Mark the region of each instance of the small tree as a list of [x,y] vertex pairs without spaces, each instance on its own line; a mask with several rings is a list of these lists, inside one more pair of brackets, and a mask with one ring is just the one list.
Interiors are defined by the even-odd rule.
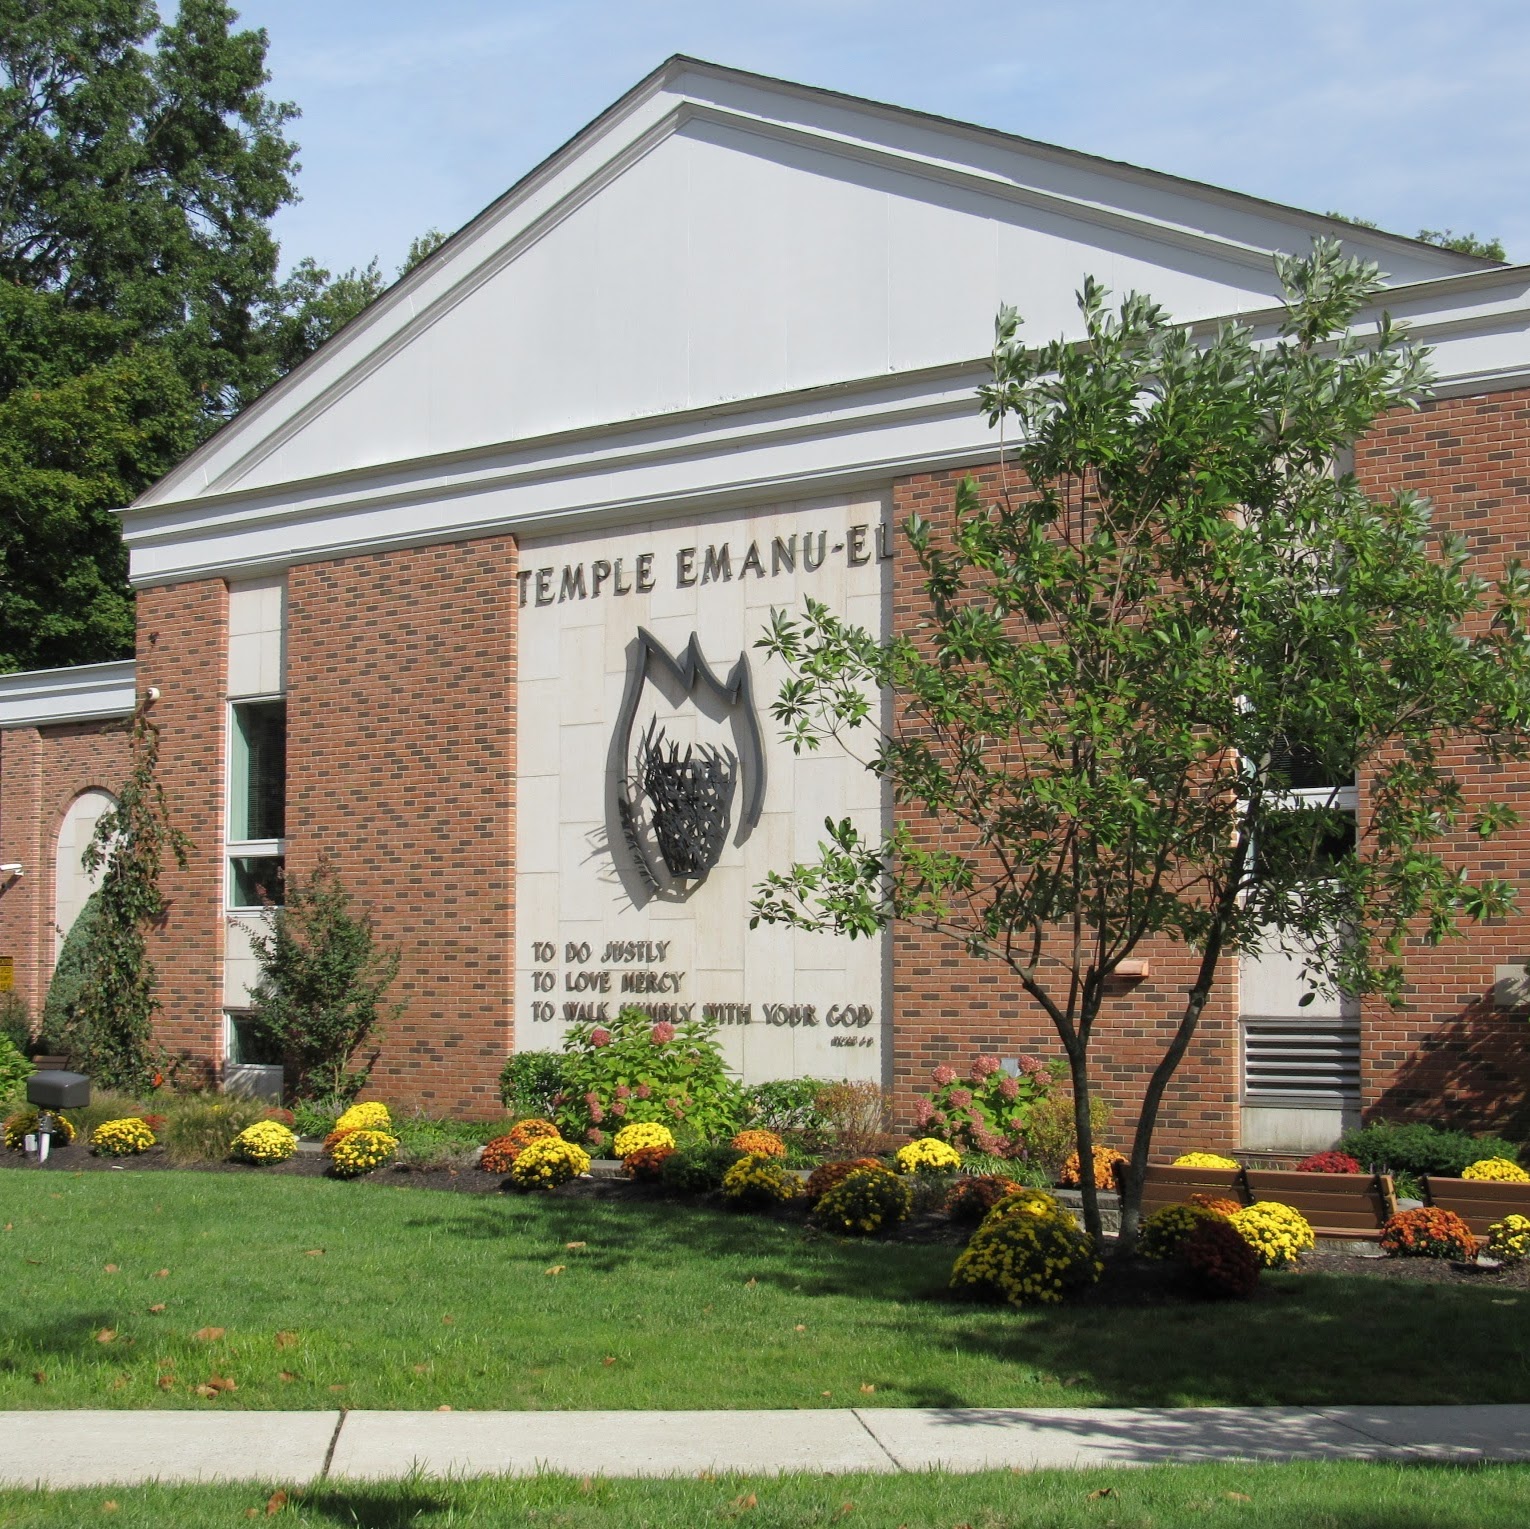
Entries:
[[[1018,420],[1017,481],[989,505],[964,481],[947,524],[907,523],[929,610],[923,626],[881,643],[810,601],[801,620],[778,611],[762,644],[790,671],[773,709],[799,751],[832,736],[876,735],[868,766],[938,827],[924,834],[906,812],[883,843],[833,821],[817,862],[772,875],[758,889],[755,918],[864,935],[904,919],[1004,965],[1055,1026],[1072,1075],[1078,1149],[1088,1162],[1092,1146],[1090,1053],[1112,973],[1146,941],[1172,938],[1196,953],[1195,975],[1141,1098],[1123,1199],[1122,1246],[1133,1246],[1143,1177],[1161,1102],[1198,1025],[1225,953],[1297,941],[1316,989],[1400,996],[1402,942],[1418,930],[1433,942],[1511,906],[1512,889],[1447,861],[1439,846],[1464,818],[1484,839],[1515,819],[1503,805],[1468,806],[1445,751],[1461,745],[1523,758],[1530,704],[1526,625],[1530,578],[1511,560],[1492,594],[1468,570],[1464,541],[1432,533],[1428,503],[1406,493],[1377,504],[1337,464],[1386,409],[1415,404],[1428,382],[1424,359],[1384,317],[1373,335],[1351,334],[1352,320],[1382,290],[1378,270],[1321,241],[1309,258],[1277,260],[1288,303],[1278,331],[1264,339],[1235,323],[1198,338],[1145,297],[1129,295],[1113,313],[1094,280],[1080,293],[1085,339],[1024,348],[1013,311],[999,315],[993,382],[981,394],[991,422]],[[1349,782],[1363,768],[1368,785],[1358,853],[1333,850],[1354,828],[1332,791],[1297,791],[1314,781]],[[1082,1191],[1088,1230],[1101,1230],[1089,1175]],[[892,693],[891,726],[878,725],[877,691]]]
[[160,733],[147,714],[147,702],[140,702],[132,722],[130,772],[113,807],[101,815],[82,859],[87,870],[102,873],[79,944],[55,977],[62,987],[72,985],[72,991],[49,995],[45,1024],[57,1022],[73,1059],[102,1087],[140,1094],[153,1088],[158,1067],[152,1033],[153,1017],[158,1008],[156,971],[147,953],[147,931],[162,919],[167,905],[157,883],[167,854],[184,870],[191,841],[171,823],[163,788],[156,775]]
[[399,953],[378,947],[371,915],[357,914],[332,862],[322,854],[307,882],[288,879],[284,906],[270,910],[269,925],[253,932],[251,943],[262,970],[253,998],[252,1018],[296,1075],[297,1096],[349,1104],[365,1085],[378,1054],[376,1049],[358,1063],[357,1054],[379,1039],[384,1013],[380,1000],[398,972]]

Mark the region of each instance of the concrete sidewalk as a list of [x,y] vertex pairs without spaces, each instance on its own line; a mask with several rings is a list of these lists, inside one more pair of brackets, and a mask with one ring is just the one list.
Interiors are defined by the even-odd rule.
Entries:
[[1477,1461],[1530,1459],[1530,1405],[1495,1406],[1151,1409],[893,1409],[677,1412],[12,1412],[0,1414],[0,1484],[53,1487],[225,1479],[304,1484],[321,1478],[386,1479],[420,1470],[431,1475],[531,1474],[538,1471],[619,1476],[693,1475],[698,1472],[823,1473],[1147,1465],[1167,1463],[1309,1459]]

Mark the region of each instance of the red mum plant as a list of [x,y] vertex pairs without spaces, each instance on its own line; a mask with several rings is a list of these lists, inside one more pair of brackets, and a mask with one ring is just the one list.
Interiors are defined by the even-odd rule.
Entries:
[[1248,1299],[1259,1282],[1260,1256],[1227,1220],[1206,1218],[1200,1221],[1180,1245],[1178,1255],[1187,1286],[1206,1299]]
[[1216,1196],[1197,1191],[1189,1196],[1189,1203],[1224,1216],[1229,1216],[1234,1212],[1243,1208],[1241,1201],[1232,1198]]
[[974,1225],[982,1221],[997,1202],[1021,1187],[1017,1182],[1006,1177],[995,1175],[961,1177],[952,1188],[945,1202],[946,1213],[955,1222]]
[[663,1163],[674,1154],[675,1149],[670,1147],[655,1146],[636,1149],[623,1159],[623,1172],[636,1182],[658,1182]]
[[322,1150],[324,1154],[331,1155],[335,1146],[341,1141],[352,1134],[357,1128],[337,1129],[333,1130],[323,1139]]
[[1312,1154],[1296,1165],[1296,1171],[1301,1172],[1332,1174],[1358,1174],[1363,1172],[1361,1164],[1354,1158],[1346,1153],[1332,1150]]
[[146,1113],[140,1117],[151,1132],[157,1136],[162,1134],[167,1124],[167,1116],[157,1113]]
[[864,1157],[855,1159],[821,1164],[813,1170],[806,1181],[804,1192],[806,1197],[816,1203],[821,1196],[841,1182],[852,1173],[870,1168],[886,1168],[885,1164],[875,1158]]
[[1391,1256],[1427,1257],[1465,1261],[1476,1259],[1477,1242],[1467,1223],[1456,1213],[1434,1207],[1421,1207],[1396,1213],[1384,1225],[1381,1236],[1381,1248]]

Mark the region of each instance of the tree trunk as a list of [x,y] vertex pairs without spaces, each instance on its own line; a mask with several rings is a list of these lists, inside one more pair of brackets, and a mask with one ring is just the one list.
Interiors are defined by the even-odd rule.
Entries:
[[1103,1231],[1097,1191],[1094,1180],[1092,1124],[1090,1118],[1090,1088],[1087,1065],[1087,1047],[1076,1042],[1066,1047],[1074,1099],[1075,1131],[1080,1169],[1079,1175],[1085,1230],[1098,1243],[1102,1242]]

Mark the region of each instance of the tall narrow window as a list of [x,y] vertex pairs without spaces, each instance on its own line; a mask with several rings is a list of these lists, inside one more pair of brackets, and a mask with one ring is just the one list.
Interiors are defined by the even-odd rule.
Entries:
[[228,904],[232,909],[249,909],[281,904],[285,846],[286,756],[286,704],[284,700],[233,702],[230,728],[229,869]]

